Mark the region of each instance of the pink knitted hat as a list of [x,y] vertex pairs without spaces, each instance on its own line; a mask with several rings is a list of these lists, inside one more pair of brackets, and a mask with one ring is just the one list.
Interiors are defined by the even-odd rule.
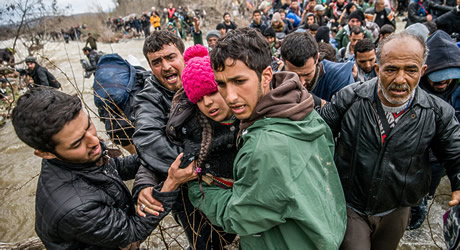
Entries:
[[203,96],[211,94],[217,91],[217,86],[211,65],[209,56],[206,47],[200,45],[196,45],[187,49],[184,54],[184,58],[186,65],[182,73],[181,80],[182,78],[183,87],[185,91],[187,96],[192,103],[196,104]]

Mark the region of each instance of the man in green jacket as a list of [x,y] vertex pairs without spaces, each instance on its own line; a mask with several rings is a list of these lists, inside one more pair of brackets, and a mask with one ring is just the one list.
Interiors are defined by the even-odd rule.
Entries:
[[212,223],[223,227],[224,231],[240,234],[240,249],[338,249],[342,241],[346,227],[346,207],[343,193],[333,158],[334,146],[331,132],[327,125],[313,109],[314,103],[312,95],[303,87],[297,75],[291,72],[282,72],[274,74],[270,66],[271,58],[269,45],[261,34],[251,28],[242,28],[230,32],[218,43],[211,53],[211,59],[219,91],[237,118],[241,120],[241,128],[238,143],[239,151],[234,161],[234,184],[232,189],[224,189],[212,184],[211,187],[202,182],[203,193],[196,181],[190,183],[189,195],[193,205],[203,212]]
[[356,10],[350,14],[348,24],[346,25],[336,34],[335,39],[337,41],[338,45],[337,49],[339,49],[343,47],[346,47],[350,41],[349,37],[351,32],[351,29],[356,26],[361,26],[363,29],[365,37],[373,41],[372,33],[363,26],[364,17],[363,13],[359,10]]

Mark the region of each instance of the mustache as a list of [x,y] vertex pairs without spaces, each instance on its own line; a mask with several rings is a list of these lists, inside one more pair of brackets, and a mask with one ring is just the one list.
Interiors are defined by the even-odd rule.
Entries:
[[397,90],[410,91],[410,87],[409,84],[406,83],[402,84],[391,83],[387,88],[387,90]]

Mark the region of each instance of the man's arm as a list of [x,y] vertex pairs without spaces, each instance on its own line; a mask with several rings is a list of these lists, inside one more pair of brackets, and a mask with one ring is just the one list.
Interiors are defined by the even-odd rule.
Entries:
[[71,238],[89,244],[107,248],[113,248],[124,247],[133,242],[146,239],[156,227],[158,224],[170,211],[177,198],[179,191],[169,192],[160,192],[157,188],[154,192],[154,197],[162,202],[164,209],[159,216],[147,215],[146,217],[142,217],[136,214],[131,215],[122,209],[113,207],[100,201],[94,201],[86,203],[74,208],[61,219],[58,226],[58,230],[63,238]]
[[[242,236],[254,234],[266,231],[273,227],[285,222],[282,213],[285,210],[289,200],[294,194],[290,193],[291,189],[286,186],[290,184],[285,174],[280,174],[282,167],[287,167],[283,157],[273,157],[273,153],[266,150],[253,150],[254,148],[250,146],[251,150],[242,147],[233,165],[238,169],[235,179],[233,189],[223,189],[214,185],[210,187],[204,183],[201,184],[204,191],[204,196],[201,191],[198,182],[193,182],[189,183],[189,197],[194,207],[202,211],[213,225],[221,226],[226,233],[236,233]],[[280,149],[279,154],[283,156],[287,148],[284,140],[279,140],[279,145],[285,145],[283,146],[274,145],[273,148]]]
[[144,89],[135,96],[134,109],[136,120],[136,128],[133,137],[133,141],[142,165],[139,169],[136,178],[133,188],[133,196],[136,202],[141,195],[144,199],[147,206],[148,202],[155,205],[152,209],[159,211],[161,204],[151,197],[151,189],[166,178],[170,166],[174,161],[181,150],[181,148],[171,143],[167,138],[165,131],[167,120],[167,114],[170,112],[162,105],[166,105],[161,100],[161,94],[155,90],[151,82],[146,79]]
[[120,176],[124,181],[134,179],[139,168],[140,164],[137,154],[124,157],[120,157],[112,159],[118,172]]
[[332,96],[331,101],[323,105],[319,113],[329,126],[335,138],[340,130],[341,121],[344,115],[348,109],[353,103],[355,99],[356,95],[354,91],[354,87],[361,83],[355,83],[346,87],[339,91],[334,95]]
[[343,29],[341,30],[336,34],[335,39],[338,44],[337,50],[338,49],[339,49],[347,45],[342,44],[342,40],[344,35],[346,35],[346,33],[344,29]]
[[[183,169],[179,168],[183,154],[184,153],[180,153],[169,169],[167,178],[164,182],[160,184],[161,192],[170,192],[178,189],[180,185],[187,182],[197,178],[197,174],[194,168],[195,161],[191,163]],[[145,217],[146,213],[157,215],[164,210],[161,203],[152,196],[153,187],[143,188],[137,200],[137,213],[141,216]],[[139,204],[143,204],[145,206],[142,210],[139,206]]]
[[199,44],[203,45],[202,31],[200,29],[200,20],[196,17],[193,18],[194,24],[192,31],[193,29],[192,35],[193,33],[194,45]]
[[155,171],[155,173],[162,174],[163,181],[167,175],[170,166],[182,150],[179,146],[175,145],[168,140],[165,131],[170,107],[165,105],[160,93],[154,89],[153,84],[146,81],[144,89],[136,95],[134,104],[135,116],[135,132],[133,136],[133,141],[143,166]]

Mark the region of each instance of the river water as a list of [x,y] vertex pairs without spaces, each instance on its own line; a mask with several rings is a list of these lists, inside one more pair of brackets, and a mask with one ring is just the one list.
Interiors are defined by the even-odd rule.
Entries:
[[[11,122],[7,122],[0,130],[0,242],[17,242],[32,237],[36,237],[34,230],[35,204],[35,192],[38,175],[40,171],[40,158],[33,156],[33,150],[21,142],[14,132]],[[83,93],[83,99],[89,110],[95,110],[91,88],[93,78],[83,79],[83,72],[79,60],[85,57],[81,50],[85,43],[79,42],[71,42],[67,45],[63,42],[48,42],[39,54],[44,55],[58,67],[50,70],[57,78],[63,87],[63,91],[67,93],[77,93],[76,87]],[[106,53],[117,53],[125,58],[129,55],[136,57],[147,70],[148,64],[142,53],[143,39],[135,39],[120,42],[115,44],[98,44],[99,49]],[[438,249],[432,241],[427,223],[424,223],[421,229],[407,232],[400,245],[399,249]],[[441,226],[442,222],[441,217],[447,207],[446,202],[447,198],[441,198],[439,203],[434,205],[430,214],[430,220],[434,235],[440,247],[445,247],[442,238]],[[181,246],[187,246],[186,241],[179,228],[168,231],[171,235],[167,241],[177,248],[176,238]],[[103,126],[95,116],[96,114],[89,112],[100,136],[107,139]],[[148,248],[165,248],[158,236],[152,236]],[[17,61],[23,60],[26,54],[24,48],[19,45],[18,52],[20,58],[16,58]],[[449,193],[448,183],[444,179],[441,193]],[[174,225],[173,220],[169,217],[163,227],[170,227]],[[1,41],[0,47],[12,46],[12,41]],[[47,66],[51,64],[46,60],[38,57],[38,61]],[[190,41],[186,43],[186,47],[192,45]],[[158,230],[153,233],[159,235]],[[71,78],[71,84],[67,78]]]

